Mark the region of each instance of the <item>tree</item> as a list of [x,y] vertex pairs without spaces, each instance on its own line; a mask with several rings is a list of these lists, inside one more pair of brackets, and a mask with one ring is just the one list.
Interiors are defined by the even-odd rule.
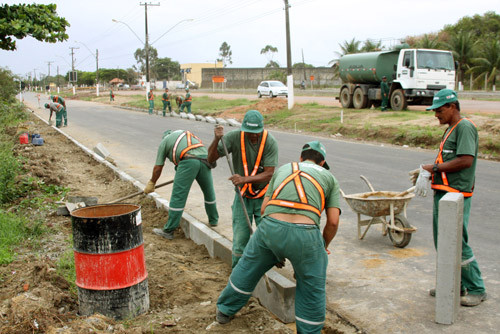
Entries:
[[220,58],[216,60],[218,61],[222,61],[223,63],[223,67],[226,67],[228,63],[231,64],[232,64],[232,58],[231,60],[232,55],[232,51],[230,50],[230,46],[224,41],[221,45],[219,49],[219,54]]
[[157,75],[157,79],[176,80],[181,80],[180,71],[180,64],[176,61],[172,61],[171,58],[166,57],[164,58],[158,58],[156,62],[155,61],[155,66],[153,70]]
[[368,52],[380,51],[382,50],[381,45],[382,47],[382,41],[374,42],[371,40],[367,39],[364,43],[363,47],[362,47],[361,51]]
[[488,77],[488,82],[491,82],[494,87],[496,84],[496,78],[500,70],[500,42],[497,40],[491,40],[483,45],[480,50],[481,57],[473,58],[472,63],[476,65],[472,67],[468,72],[472,72],[477,74],[478,78],[475,80],[481,79],[487,75]]
[[6,50],[16,50],[16,41],[12,38],[21,39],[30,36],[40,41],[52,43],[67,40],[66,27],[70,26],[66,19],[61,17],[57,16],[55,4],[44,5],[40,4],[34,4],[10,5],[4,4],[0,9],[0,48]]
[[357,41],[354,37],[351,41],[344,41],[343,44],[339,44],[341,51],[342,52],[335,52],[338,56],[338,58],[334,59],[333,59],[327,64],[332,65],[333,65],[338,62],[338,59],[344,55],[349,54],[355,53],[359,53],[360,51],[359,44],[360,46],[361,41]]
[[[136,60],[139,65],[139,68],[142,73],[146,73],[146,53],[145,48],[139,48],[134,52],[134,56]],[[158,51],[154,47],[148,46],[149,56],[149,61],[150,75],[154,77],[156,77],[154,70],[155,64],[158,59]]]
[[450,41],[444,45],[453,52],[455,60],[459,62],[458,75],[458,80],[463,82],[464,76],[467,66],[471,64],[471,60],[474,55],[474,48],[476,44],[473,39],[472,31],[460,31],[458,34],[451,36]]
[[280,67],[279,63],[272,60],[267,63],[269,64],[266,64],[265,68],[278,68]]
[[314,66],[310,64],[299,62],[298,63],[294,63],[292,66],[292,68],[314,68]]
[[0,104],[6,102],[10,103],[15,100],[15,96],[18,92],[18,87],[19,87],[18,83],[14,82],[14,77],[11,71],[0,67]]
[[265,47],[261,49],[260,54],[264,54],[266,57],[268,61],[268,63],[265,67],[267,68],[272,67],[279,67],[279,65],[277,66],[273,66],[278,63],[273,61],[274,54],[278,52],[278,48],[270,45],[266,45]]

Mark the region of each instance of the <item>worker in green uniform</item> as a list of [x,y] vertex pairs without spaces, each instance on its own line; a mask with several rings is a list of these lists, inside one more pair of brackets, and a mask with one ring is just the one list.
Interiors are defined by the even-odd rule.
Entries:
[[154,109],[154,96],[153,89],[152,87],[148,93],[149,109],[148,111],[150,115],[153,113]]
[[110,102],[113,101],[114,101],[114,94],[112,89],[111,88],[109,93],[110,95]]
[[187,112],[190,113],[191,113],[191,108],[192,98],[188,87],[186,87],[185,90],[186,90],[186,94],[184,99],[182,103],[180,108],[180,112],[183,112],[185,106],[187,108]]
[[[312,141],[303,146],[299,162],[288,163],[280,167],[273,176],[267,189],[262,207],[262,221],[245,248],[243,256],[231,273],[228,284],[218,298],[216,318],[219,323],[227,323],[247,302],[261,277],[277,263],[283,263],[286,258],[292,263],[296,280],[295,311],[297,333],[320,333],[325,321],[326,305],[326,271],[328,263],[328,253],[327,248],[336,234],[338,228],[340,212],[339,184],[333,175],[328,171],[329,167],[325,160],[326,150],[319,141]],[[321,213],[324,209],[326,213],[326,224],[321,235],[320,224]]]
[[381,85],[380,83],[382,101],[381,106],[381,111],[386,111],[388,106],[389,94],[389,87],[387,83],[387,77],[383,75]]
[[51,117],[52,119],[52,114],[55,113],[56,115],[56,128],[60,128],[62,124],[62,122],[64,107],[62,104],[58,103],[51,102],[45,104],[45,108],[46,108],[50,110],[49,123],[50,126],[52,122]]
[[163,110],[163,117],[167,116],[166,115],[166,108],[168,107],[170,114],[172,111],[170,100],[171,95],[169,93],[169,89],[165,87],[165,91],[162,96]]
[[[62,112],[62,117],[64,121],[64,122],[63,126],[66,127],[67,125],[67,109],[65,101],[65,99],[60,96],[56,95],[51,95],[49,99],[53,101],[51,102],[62,104],[64,108]],[[57,114],[56,115],[57,117]]]
[[[460,106],[456,92],[450,89],[442,89],[433,97],[433,104],[426,110],[434,110],[435,116],[441,124],[449,125],[443,136],[435,163],[422,165],[416,184],[415,191],[417,195],[425,196],[428,182],[434,190],[433,217],[433,234],[435,246],[437,249],[439,238],[438,233],[439,201],[447,192],[462,193],[464,197],[463,214],[462,254],[461,273],[461,306],[476,306],[487,298],[484,284],[479,267],[472,250],[468,243],[468,229],[472,195],[473,195],[478,148],[478,134],[475,124],[470,120],[460,116]],[[435,289],[430,289],[430,295],[435,297]]]
[[152,176],[144,190],[146,194],[154,191],[156,183],[160,176],[167,157],[175,166],[176,170],[171,197],[170,198],[168,220],[162,229],[154,228],[153,232],[167,239],[173,239],[174,235],[174,231],[179,225],[181,218],[192,183],[195,179],[203,192],[205,209],[211,226],[217,226],[219,217],[216,205],[216,200],[211,170],[212,165],[207,162],[207,151],[200,139],[190,132],[182,130],[171,131],[169,130],[165,132],[157,152],[156,162],[152,172]]
[[[231,131],[225,135],[223,126],[217,126],[214,130],[214,139],[208,150],[208,162],[213,163],[219,158],[225,155],[222,139],[226,145],[227,151],[231,154],[235,174],[229,177],[234,186],[239,186],[251,223],[254,219],[256,225],[260,225],[261,217],[261,209],[263,198],[278,161],[278,147],[276,139],[264,128],[263,116],[256,110],[249,110],[245,115],[240,129]],[[232,262],[232,268],[236,266],[250,237],[250,233],[244,212],[240,202],[239,196],[236,192],[232,206],[232,227],[233,231]]]

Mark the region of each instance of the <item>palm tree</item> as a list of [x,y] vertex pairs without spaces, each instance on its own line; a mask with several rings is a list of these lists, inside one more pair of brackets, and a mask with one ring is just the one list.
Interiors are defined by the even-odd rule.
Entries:
[[471,67],[469,71],[477,74],[478,78],[474,81],[478,81],[478,79],[482,79],[483,76],[488,75],[488,82],[491,82],[494,87],[496,84],[496,78],[498,73],[500,69],[500,44],[499,40],[495,39],[491,39],[491,40],[482,45],[480,56],[482,57],[473,58],[472,62],[476,66]]
[[361,50],[365,52],[381,51],[381,47],[382,43],[380,40],[377,42],[373,42],[372,40],[368,39],[364,42],[364,44]]
[[419,40],[417,44],[418,48],[431,49],[439,49],[441,44],[438,39],[438,35],[424,34],[424,36]]
[[333,65],[339,61],[337,60],[344,55],[349,54],[358,53],[361,51],[359,47],[361,41],[356,41],[355,37],[350,41],[344,41],[343,44],[339,44],[341,51],[342,52],[335,52],[338,56],[339,58],[333,59],[327,64],[332,65]]
[[471,60],[474,55],[474,48],[476,44],[474,40],[472,32],[462,30],[457,33],[459,34],[452,35],[448,43],[445,44],[445,47],[453,52],[455,60],[459,62],[459,72],[458,79],[463,82],[464,75],[467,65],[471,65]]

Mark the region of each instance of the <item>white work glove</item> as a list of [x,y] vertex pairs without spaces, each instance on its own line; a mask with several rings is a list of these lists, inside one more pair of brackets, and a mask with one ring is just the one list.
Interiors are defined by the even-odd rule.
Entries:
[[411,184],[415,186],[417,178],[418,178],[420,172],[420,168],[418,168],[413,170],[409,172],[408,173],[409,177],[410,175],[410,180]]
[[426,197],[427,193],[427,189],[429,188],[431,180],[431,173],[421,167],[423,166],[421,164],[419,175],[416,181],[415,186],[415,194],[422,197]]
[[151,180],[149,180],[144,190],[145,195],[146,194],[150,194],[148,193],[154,192],[155,188],[155,182],[154,182]]

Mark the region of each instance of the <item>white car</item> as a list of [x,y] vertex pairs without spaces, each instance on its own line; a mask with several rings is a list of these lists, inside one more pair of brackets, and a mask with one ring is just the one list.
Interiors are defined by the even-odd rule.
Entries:
[[284,96],[288,97],[288,88],[282,82],[278,81],[262,81],[259,85],[257,89],[258,98],[262,98],[260,97],[264,96],[274,97],[279,96]]

